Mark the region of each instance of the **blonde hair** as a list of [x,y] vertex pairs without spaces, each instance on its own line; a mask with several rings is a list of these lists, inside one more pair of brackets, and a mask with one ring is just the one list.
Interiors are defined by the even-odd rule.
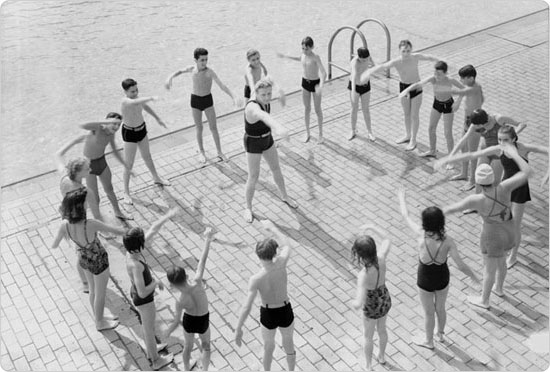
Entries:
[[75,158],[68,161],[66,165],[67,175],[68,176],[70,180],[74,181],[76,177],[76,175],[83,169],[85,164],[87,164],[89,168],[90,164],[90,160],[86,158],[82,157],[78,157],[80,158]]
[[270,77],[268,76],[266,76],[258,81],[255,85],[255,89],[256,91],[260,89],[268,88],[273,87],[274,83]]

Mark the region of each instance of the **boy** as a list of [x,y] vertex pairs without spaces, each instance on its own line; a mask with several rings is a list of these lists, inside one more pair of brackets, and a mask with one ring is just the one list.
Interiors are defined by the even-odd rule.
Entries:
[[197,272],[192,280],[188,280],[185,270],[181,267],[176,266],[166,273],[171,286],[180,291],[180,297],[176,302],[176,309],[174,319],[167,329],[165,337],[168,338],[171,333],[177,328],[181,320],[184,328],[184,336],[185,344],[183,352],[183,356],[184,370],[189,371],[192,367],[190,360],[191,352],[193,348],[194,335],[198,334],[201,340],[202,354],[202,366],[203,370],[207,371],[210,363],[210,334],[209,321],[208,300],[202,278],[203,276],[206,262],[213,237],[216,232],[213,228],[207,228],[204,233],[205,239],[205,245],[197,267]]
[[348,90],[350,90],[351,111],[350,115],[351,121],[351,134],[348,140],[353,140],[357,134],[356,126],[358,109],[360,100],[367,131],[367,138],[371,141],[375,141],[376,139],[372,133],[369,103],[370,103],[370,93],[371,87],[369,81],[362,85],[358,84],[359,77],[368,67],[376,65],[375,64],[368,49],[364,47],[357,48],[357,55],[351,60],[350,65],[351,67],[350,80],[348,84]]
[[[250,278],[248,297],[242,309],[235,333],[235,341],[237,346],[241,346],[243,333],[242,327],[251,310],[252,305],[259,291],[262,302],[260,310],[260,319],[264,349],[263,367],[265,371],[270,371],[275,345],[275,335],[278,327],[281,334],[283,347],[286,353],[286,358],[289,370],[294,371],[296,359],[296,354],[293,341],[294,321],[294,316],[287,292],[287,273],[286,268],[291,251],[291,247],[287,239],[275,226],[271,221],[266,220],[261,222],[263,226],[266,239],[257,243],[256,252],[263,268]],[[281,244],[281,248],[277,256],[278,243],[270,236],[274,235]]]
[[[323,115],[321,105],[322,93],[322,89],[327,76],[320,57],[313,52],[314,43],[311,37],[307,36],[302,41],[302,57],[295,57],[278,53],[277,56],[281,58],[285,58],[301,62],[303,67],[302,88],[302,94],[305,111],[305,118],[306,134],[304,142],[310,141],[310,124],[311,96],[313,95],[314,106],[317,117],[319,132],[318,144],[323,143],[322,123],[323,125]],[[320,72],[321,78],[318,77]]]
[[192,110],[193,118],[196,128],[196,135],[202,164],[206,164],[207,159],[203,145],[203,140],[202,136],[203,130],[202,117],[203,110],[208,121],[210,130],[212,134],[218,154],[219,161],[223,161],[227,160],[221,149],[221,145],[217,127],[216,116],[211,89],[213,81],[227,94],[232,98],[236,106],[240,106],[240,99],[225,85],[220,80],[216,74],[212,69],[207,67],[208,57],[208,51],[203,48],[196,48],[194,52],[195,66],[189,66],[183,70],[179,70],[170,75],[165,84],[166,89],[170,90],[172,83],[172,79],[184,73],[192,72],[193,88],[190,103]]
[[153,176],[154,184],[161,186],[169,186],[170,183],[161,179],[158,175],[150,153],[148,136],[145,122],[141,111],[144,110],[156,119],[159,125],[166,128],[166,125],[158,116],[147,104],[147,102],[157,100],[157,97],[146,97],[138,98],[138,88],[135,80],[129,78],[122,81],[122,87],[126,96],[122,99],[121,106],[121,110],[123,119],[122,130],[122,135],[124,143],[125,161],[127,167],[124,173],[124,183],[125,203],[132,205],[133,203],[129,189],[130,173],[134,164],[136,152],[138,148],[147,167]]

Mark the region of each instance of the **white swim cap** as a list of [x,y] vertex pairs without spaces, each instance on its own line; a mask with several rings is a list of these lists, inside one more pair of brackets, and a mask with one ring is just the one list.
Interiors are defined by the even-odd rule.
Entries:
[[480,185],[485,186],[492,185],[494,182],[494,173],[492,167],[488,164],[481,164],[476,168],[475,177],[475,182]]

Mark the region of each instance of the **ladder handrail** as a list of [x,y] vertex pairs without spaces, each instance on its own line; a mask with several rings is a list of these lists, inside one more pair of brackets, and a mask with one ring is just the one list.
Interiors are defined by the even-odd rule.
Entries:
[[[359,23],[356,28],[358,31],[362,25],[368,22],[374,22],[380,25],[383,29],[386,35],[386,58],[387,56],[386,62],[391,61],[391,37],[388,29],[386,25],[381,21],[377,19],[371,18],[367,18]],[[353,54],[354,46],[355,32],[351,35],[350,48],[350,54]],[[389,68],[386,72],[386,75],[389,79],[390,75],[390,71]]]
[[[332,45],[334,40],[338,33],[340,33],[342,30],[349,29],[353,31],[353,37],[355,37],[355,34],[359,34],[363,42],[363,46],[367,49],[367,42],[363,34],[358,28],[351,26],[343,26],[334,32],[329,42],[328,49],[328,78],[331,79],[332,77]],[[352,53],[351,52],[350,57],[354,54]]]

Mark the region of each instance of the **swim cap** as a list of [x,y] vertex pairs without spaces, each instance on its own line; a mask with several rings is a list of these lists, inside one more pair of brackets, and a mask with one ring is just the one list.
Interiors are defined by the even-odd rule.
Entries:
[[475,182],[480,185],[485,186],[492,185],[494,182],[494,173],[492,167],[488,164],[481,164],[476,168],[475,177]]

